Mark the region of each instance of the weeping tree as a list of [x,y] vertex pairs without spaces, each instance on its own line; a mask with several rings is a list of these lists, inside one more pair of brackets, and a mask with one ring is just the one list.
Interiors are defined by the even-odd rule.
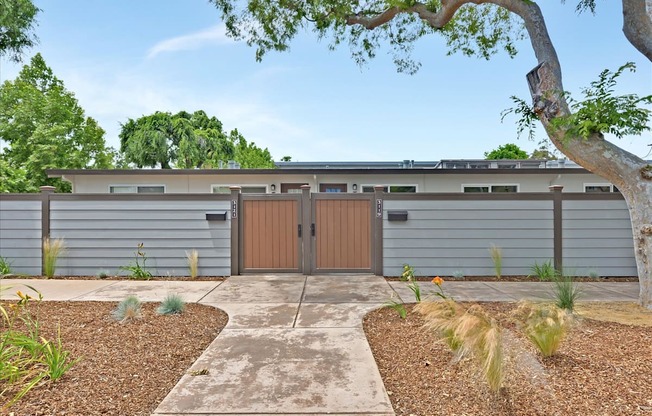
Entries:
[[[633,229],[635,253],[640,283],[640,303],[652,309],[652,167],[642,159],[605,139],[605,132],[617,135],[640,134],[648,128],[649,112],[644,107],[652,98],[632,95],[614,97],[613,88],[618,76],[632,67],[628,63],[614,72],[605,71],[586,91],[586,100],[572,102],[564,91],[561,66],[540,8],[534,0],[428,0],[424,3],[414,0],[369,0],[364,2],[336,0],[307,1],[303,0],[260,1],[210,0],[221,13],[229,35],[256,47],[256,57],[259,61],[269,51],[285,51],[294,37],[305,28],[314,31],[319,38],[331,38],[331,49],[342,43],[349,43],[355,62],[363,63],[372,58],[382,44],[389,44],[399,72],[414,73],[420,65],[409,57],[416,39],[439,33],[445,40],[451,53],[458,52],[487,59],[502,49],[511,56],[516,53],[515,43],[525,36],[529,37],[537,61],[535,68],[526,76],[531,95],[531,104],[518,99],[514,111],[522,116],[520,128],[530,127],[534,119],[542,124],[550,140],[561,153],[585,168],[607,179],[618,187],[628,204]],[[652,61],[652,11],[646,5],[646,0],[622,0],[624,33],[631,44]],[[579,0],[578,10],[595,10],[595,0]]]

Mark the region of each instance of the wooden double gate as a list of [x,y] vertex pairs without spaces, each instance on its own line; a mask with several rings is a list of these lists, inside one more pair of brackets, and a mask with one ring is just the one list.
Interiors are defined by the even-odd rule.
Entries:
[[301,194],[240,194],[240,203],[239,239],[240,245],[239,271],[243,273],[252,272],[300,272],[306,274],[336,272],[372,272],[373,258],[373,194],[342,194],[312,193]]

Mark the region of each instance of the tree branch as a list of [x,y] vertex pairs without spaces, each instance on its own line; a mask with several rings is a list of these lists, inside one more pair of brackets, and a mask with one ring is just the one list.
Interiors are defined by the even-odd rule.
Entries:
[[486,1],[480,0],[443,0],[441,9],[435,12],[428,10],[425,4],[417,3],[413,6],[406,8],[393,7],[373,16],[368,16],[362,13],[358,13],[354,15],[348,16],[346,20],[348,25],[353,25],[357,24],[361,25],[367,29],[373,29],[390,21],[400,13],[415,13],[432,27],[438,30],[448,23],[460,7],[467,3],[473,3],[477,4],[486,3]]
[[[652,5],[646,7],[646,0],[622,0],[623,12],[623,32],[632,45],[652,62]],[[648,11],[647,7],[651,7]]]

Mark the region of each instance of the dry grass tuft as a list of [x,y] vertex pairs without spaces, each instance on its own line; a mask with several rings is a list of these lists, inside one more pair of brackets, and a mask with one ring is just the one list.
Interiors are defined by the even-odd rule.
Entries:
[[572,324],[572,316],[564,310],[554,305],[533,304],[529,302],[521,302],[512,315],[516,318],[519,326],[527,338],[539,351],[545,357],[550,357],[556,353]]
[[467,311],[453,300],[446,300],[442,302],[423,302],[415,306],[415,310],[423,315],[425,323],[423,327],[438,334],[457,355],[458,359],[467,356],[474,358],[479,364],[481,371],[491,390],[495,392],[499,390],[503,381],[503,355],[501,330],[496,321],[492,318],[478,305],[472,305]]
[[60,256],[65,251],[64,239],[58,239],[52,240],[49,238],[45,238],[43,241],[43,250],[44,260],[43,265],[44,269],[44,273],[48,278],[52,278],[55,274],[57,261]]
[[194,279],[197,277],[198,273],[198,252],[195,248],[189,252],[186,252],[190,275],[190,277]]

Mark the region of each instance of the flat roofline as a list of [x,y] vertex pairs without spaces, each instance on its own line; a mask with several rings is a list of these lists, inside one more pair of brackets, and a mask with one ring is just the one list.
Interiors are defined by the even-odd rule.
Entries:
[[581,174],[592,173],[583,168],[521,168],[517,169],[509,168],[463,169],[423,169],[419,168],[405,169],[400,168],[392,169],[365,168],[347,169],[310,169],[300,168],[298,169],[50,169],[46,170],[48,177],[55,178],[66,176],[96,176],[100,175],[117,176],[133,175],[138,176],[155,175],[153,176],[204,175],[220,176],[227,175],[292,175],[320,174],[343,175],[351,174],[366,175],[408,175],[412,174],[423,175],[435,175],[458,174],[464,175],[475,174]]

